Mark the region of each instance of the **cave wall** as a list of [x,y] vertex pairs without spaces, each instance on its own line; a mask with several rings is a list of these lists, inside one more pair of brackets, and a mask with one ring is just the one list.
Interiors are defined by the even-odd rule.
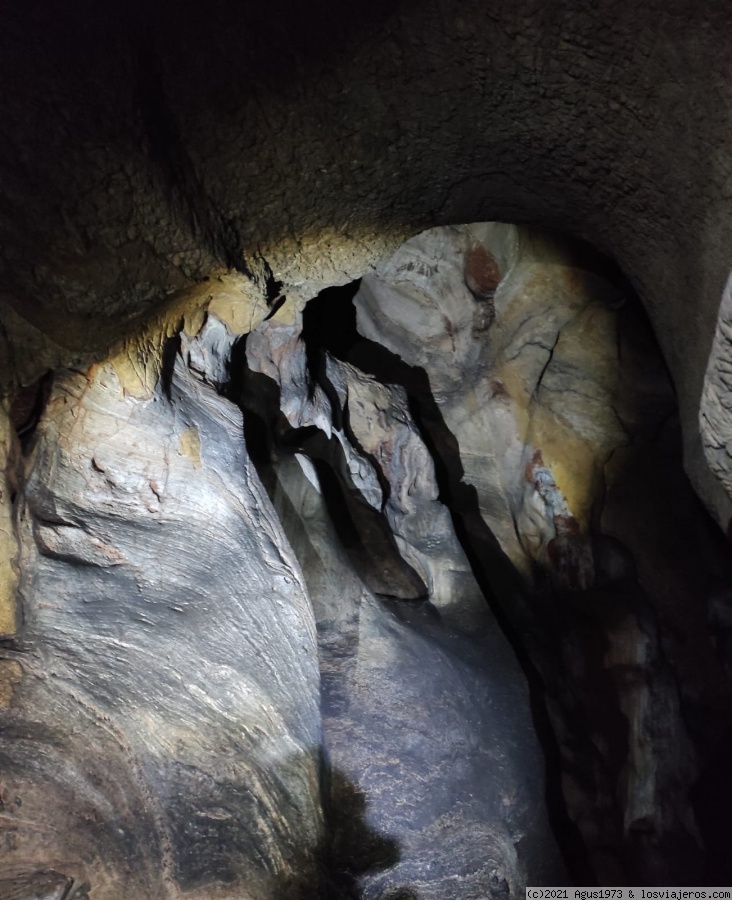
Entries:
[[198,898],[411,897],[435,900],[514,896],[528,883],[705,883],[725,854],[714,834],[727,834],[706,782],[728,747],[732,665],[729,564],[722,543],[682,473],[680,422],[670,378],[645,316],[625,281],[597,269],[597,257],[537,227],[475,224],[431,229],[410,240],[358,284],[303,302],[249,303],[248,315],[178,310],[174,321],[162,317],[103,362],[58,371],[42,386],[20,394],[7,413],[6,470],[8,621],[0,666],[0,836],[7,851],[0,867],[0,897],[21,898],[50,879],[63,897],[169,896]]
[[[399,891],[426,899],[509,897],[529,882],[563,881],[566,870],[546,806],[543,752],[535,732],[526,677],[483,596],[438,490],[432,457],[411,415],[406,392],[332,356],[321,356],[322,374],[303,336],[303,310],[288,302],[243,335],[212,313],[191,320],[159,346],[155,379],[114,358],[87,369],[56,372],[37,425],[15,448],[20,487],[12,505],[19,567],[19,628],[3,652],[4,676],[0,834],[7,851],[0,866],[0,895],[27,897],[37,882],[55,878],[69,896],[116,900],[121,896],[219,898],[388,897]],[[251,432],[258,422],[269,436],[264,447]]]
[[[725,530],[730,520],[728,301],[721,308],[729,242],[729,10],[710,1],[649,4],[376,2],[344,14],[328,0],[298,7],[282,1],[258,10],[226,3],[74,5],[60,13],[41,0],[4,13],[1,44],[0,248],[0,634],[0,701],[12,726],[4,751],[11,782],[2,794],[10,867],[52,857],[58,891],[90,881],[118,897],[120,877],[137,879],[140,892],[213,890],[209,885],[247,880],[254,895],[301,888],[298,877],[321,867],[324,824],[315,611],[293,550],[308,518],[294,513],[287,539],[244,451],[238,408],[221,395],[232,338],[253,332],[248,367],[261,337],[259,375],[273,375],[270,338],[283,324],[282,363],[295,364],[284,418],[311,413],[302,391],[308,368],[295,353],[303,304],[323,288],[365,275],[360,320],[366,334],[366,299],[398,245],[427,227],[488,219],[542,224],[583,237],[615,258],[646,308],[678,397],[684,464],[697,493]],[[472,474],[481,512],[530,591],[549,581],[558,593],[563,652],[544,665],[544,674],[565,666],[551,713],[563,749],[576,739],[564,726],[590,706],[596,687],[609,691],[617,734],[596,717],[594,769],[563,758],[568,813],[594,854],[595,871],[645,873],[670,853],[699,872],[713,829],[690,808],[689,787],[720,750],[715,729],[726,729],[729,603],[714,537],[698,520],[692,494],[676,485],[675,422],[661,417],[644,450],[633,456],[605,405],[598,434],[580,434],[569,472],[561,473],[561,451],[527,467],[523,449],[545,444],[553,406],[501,372],[473,405],[510,421],[503,453],[491,462],[498,489],[475,459]],[[233,800],[266,753],[266,733],[231,732],[228,715],[246,723],[250,709],[237,691],[267,662],[220,623],[257,635],[250,613],[271,590],[256,587],[273,549],[288,576],[284,636],[272,633],[273,658],[291,660],[297,673],[286,687],[270,672],[258,679],[278,739],[297,749],[280,777],[265,763],[247,823]],[[385,579],[403,600],[448,584],[446,564],[424,554],[424,532],[395,507],[388,521],[368,534],[392,555],[387,577],[348,557],[360,592],[380,594]],[[511,347],[500,340],[489,265],[478,257],[464,298],[435,332],[440,353],[474,353],[477,330],[511,370]],[[187,814],[171,798],[219,795],[223,783],[232,789],[190,839],[208,842],[274,820],[262,807],[295,796],[283,821],[225,872],[214,854],[185,871]],[[182,678],[192,654],[218,671],[216,686],[196,666],[192,684],[222,701],[213,709],[165,688],[168,669],[136,608],[139,597],[159,611]],[[536,337],[528,370],[544,367],[546,353],[569,347],[565,369],[586,365],[581,352],[623,315],[604,307],[573,343],[551,345],[566,323],[550,322]],[[664,405],[673,394],[662,378],[649,386],[641,370],[654,353],[642,339],[629,368],[609,354],[592,387],[608,398],[622,384],[639,384]],[[385,485],[355,453],[321,459],[373,500]],[[181,590],[194,614],[222,571],[233,573],[218,597],[219,630],[178,620]],[[145,662],[118,659],[118,635],[105,646],[98,634],[122,621],[136,633]],[[47,834],[14,828],[31,783],[28,820],[72,822],[47,853]],[[580,531],[565,536],[561,555],[547,498],[557,486]],[[275,503],[310,490],[284,461],[271,491]],[[228,530],[253,554],[226,553],[210,526],[212,496]],[[130,875],[126,840],[144,822],[150,862]],[[143,712],[121,708],[91,671],[118,677]],[[97,457],[98,432],[107,435],[123,483],[111,483]],[[174,749],[156,744],[172,718],[196,720]],[[201,735],[221,733],[238,761],[226,765]],[[139,780],[152,783],[162,799],[150,821]],[[433,637],[434,622],[406,621],[397,628]],[[174,512],[169,520],[158,492],[171,477]],[[262,533],[245,522],[245,507],[270,523]],[[664,784],[660,807],[643,794],[646,784]],[[357,390],[358,377],[342,372],[339,391]],[[121,809],[130,824],[124,835],[110,825]],[[418,345],[404,335],[398,350],[407,357]],[[26,769],[18,747],[43,759]],[[511,575],[508,592],[531,610]],[[655,509],[653,542],[641,525]],[[206,445],[207,429],[227,460]],[[558,448],[577,437],[560,429]],[[593,544],[592,527],[612,539]],[[176,566],[186,558],[185,590]],[[304,659],[286,636],[308,647]],[[578,678],[592,687],[573,694]]]
[[15,508],[20,558],[20,627],[13,644],[3,649],[3,725],[0,746],[3,853],[0,875],[0,897],[31,896],[27,879],[50,868],[83,897],[83,884],[94,898],[148,897],[293,896],[314,879],[324,831],[320,789],[321,733],[315,623],[300,569],[244,448],[240,412],[178,358],[150,398],[126,396],[112,364],[58,375],[25,465],[25,486]]
[[568,813],[583,835],[597,877],[606,885],[627,879],[650,883],[690,880],[704,853],[691,790],[722,745],[729,721],[730,684],[715,633],[725,615],[729,571],[723,536],[713,529],[681,471],[678,409],[670,379],[642,310],[623,279],[609,278],[592,255],[541,230],[492,224],[431,229],[410,240],[362,282],[353,301],[358,340],[345,357],[378,378],[404,385],[441,471],[440,496],[448,505],[484,587],[520,655],[539,676],[561,753],[562,782]]

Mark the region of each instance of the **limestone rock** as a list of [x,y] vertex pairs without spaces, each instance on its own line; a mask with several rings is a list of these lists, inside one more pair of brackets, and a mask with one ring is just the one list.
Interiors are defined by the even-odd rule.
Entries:
[[[705,455],[711,469],[723,486],[730,501],[726,503],[720,498],[716,504],[715,512],[722,525],[729,531],[732,524],[732,418],[729,413],[732,402],[732,387],[730,383],[730,362],[732,358],[732,275],[727,283],[720,307],[712,349],[709,356],[699,414],[699,423]],[[710,500],[709,494],[705,494],[705,499]]]
[[[356,300],[359,332],[374,342],[381,342],[408,365],[423,369],[445,426],[459,446],[459,462],[465,477],[478,491],[482,516],[515,566],[528,578],[536,564],[548,571],[563,587],[588,587],[593,578],[588,531],[591,507],[604,459],[626,438],[612,404],[620,369],[611,337],[615,315],[562,257],[561,247],[538,235],[504,226],[478,226],[461,229],[435,229],[407,243],[378,273],[365,279]],[[502,276],[494,291],[495,323],[486,331],[480,320],[483,306],[466,284],[465,258],[480,238],[493,249],[495,270]]]
[[[724,564],[715,551],[705,551],[703,564],[688,547],[698,545],[705,528],[682,476],[673,427],[674,397],[661,360],[647,336],[647,328],[616,285],[597,274],[554,236],[512,226],[475,225],[431,230],[410,241],[362,283],[354,301],[361,343],[355,342],[347,358],[381,380],[394,380],[405,388],[442,471],[441,494],[446,497],[476,571],[482,568],[497,605],[546,686],[548,711],[561,748],[565,802],[584,839],[598,877],[609,885],[630,872],[652,884],[671,876],[665,846],[686,847],[675,861],[679,878],[699,870],[701,846],[690,794],[708,738],[694,748],[687,718],[715,720],[718,686],[725,678],[714,658],[702,611],[695,604],[695,578],[709,583]],[[706,701],[676,687],[699,677]],[[672,527],[664,542],[642,536]],[[677,636],[694,634],[694,650]],[[598,660],[598,641],[610,647]]]
[[425,585],[430,602],[444,614],[484,623],[486,615],[485,599],[472,574],[469,563],[455,533],[448,508],[440,501],[433,460],[412,418],[405,389],[401,386],[381,383],[357,369],[328,355],[324,375],[335,389],[341,404],[348,431],[359,453],[374,465],[384,489],[384,499],[381,508],[403,558],[417,573]]
[[326,464],[342,488],[342,522],[352,533],[351,547],[354,553],[365,558],[364,575],[377,593],[405,598],[414,598],[424,595],[424,585],[411,566],[401,559],[394,545],[394,539],[382,514],[384,499],[382,486],[372,461],[359,451],[346,434],[343,412],[338,406],[337,389],[312,380],[308,367],[305,347],[301,337],[301,316],[293,322],[275,317],[264,322],[247,337],[245,389],[238,399],[250,412],[267,421],[274,440],[307,449],[307,455]]
[[[306,327],[298,292],[284,297],[264,258],[252,263],[250,277],[270,303],[241,300],[234,275],[217,305],[211,294],[161,317],[92,369],[57,372],[49,398],[7,441],[2,513],[11,542],[0,564],[20,581],[21,626],[0,650],[0,830],[10,850],[0,863],[0,885],[113,900],[123,895],[211,900],[362,896],[370,900],[414,894],[426,900],[504,900],[530,883],[557,883],[583,872],[605,883],[701,880],[713,819],[691,787],[726,747],[717,733],[729,722],[729,571],[682,477],[675,397],[651,334],[620,286],[556,236],[533,228],[478,223],[423,232],[360,283],[351,331],[340,342]],[[723,390],[722,364],[709,380]],[[556,838],[573,872],[566,874]]]
[[[557,883],[566,877],[544,811],[541,756],[531,723],[525,682],[509,645],[484,605],[480,621],[474,605],[477,588],[464,571],[463,596],[450,595],[451,584],[436,582],[427,605],[413,606],[377,599],[355,572],[328,517],[321,486],[312,483],[292,456],[278,460],[275,502],[290,540],[302,563],[318,621],[325,745],[332,772],[330,783],[331,822],[334,832],[331,854],[335,870],[347,873],[340,890],[352,884],[364,898],[383,898],[401,890],[429,900],[454,900],[507,897],[532,882]],[[446,563],[447,550],[442,549],[440,562]]]
[[7,838],[0,871],[42,869],[49,859],[76,882],[87,881],[95,900],[118,900],[122,897],[300,897],[316,880],[316,850],[321,840],[319,679],[313,618],[301,572],[243,446],[241,413],[204,382],[220,378],[215,361],[222,326],[209,323],[198,340],[186,339],[188,366],[178,354],[167,380],[146,400],[124,395],[112,366],[102,365],[87,376],[69,372],[58,378],[33,445],[21,519],[23,627],[16,652],[9,655],[23,670],[8,709],[2,711],[2,832]]
[[[448,508],[439,500],[433,459],[412,417],[404,388],[378,381],[326,352],[315,367],[306,366],[307,350],[294,325],[282,325],[274,315],[246,339],[246,363],[258,378],[248,381],[241,402],[276,424],[269,431],[270,451],[260,456],[278,513],[304,571],[318,625],[325,751],[331,768],[328,804],[332,834],[329,853],[339,891],[358,890],[361,897],[382,898],[402,889],[430,899],[505,897],[533,880],[561,880],[563,868],[545,813],[538,742],[534,736],[524,675],[487,604],[456,535]],[[384,569],[381,555],[366,558],[350,554],[344,523],[333,517],[335,490],[345,496],[362,492],[361,508],[377,511],[394,538],[399,556],[423,581],[425,593],[421,606],[392,599],[403,595],[398,568]],[[377,531],[355,520],[363,545],[373,544]],[[259,379],[264,373],[279,389],[267,396]],[[267,411],[261,404],[266,395],[276,408]],[[338,487],[324,476],[336,472]],[[341,452],[349,465],[338,464]]]
[[288,2],[249,8],[218,0],[177,5],[164,0],[143,13],[124,3],[64,10],[38,0],[16,9],[3,28],[0,79],[6,85],[0,110],[6,133],[0,152],[2,207],[0,370],[5,385],[33,382],[45,369],[72,364],[92,353],[103,359],[111,342],[136,331],[141,318],[167,304],[173,294],[236,266],[262,299],[280,290],[305,297],[373,270],[407,238],[427,227],[486,219],[544,223],[584,236],[616,258],[646,303],[680,397],[686,463],[704,500],[714,510],[727,495],[709,471],[701,450],[697,423],[702,382],[729,263],[731,158],[725,121],[732,99],[726,63],[732,20],[728,7],[713,0],[659,7],[583,0],[541,6],[525,0],[488,8],[481,2],[428,2],[404,9],[378,2],[350,9],[347,17],[335,0],[320,0],[317,9]]

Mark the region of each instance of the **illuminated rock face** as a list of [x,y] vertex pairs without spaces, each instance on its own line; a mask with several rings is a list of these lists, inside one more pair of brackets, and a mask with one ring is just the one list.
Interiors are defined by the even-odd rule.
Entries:
[[[238,591],[258,592],[269,540],[297,571],[282,531],[254,538],[242,508],[269,508],[243,450],[236,404],[253,416],[283,415],[261,427],[278,466],[257,463],[276,503],[300,490],[288,451],[298,447],[307,484],[343,498],[334,529],[363,592],[393,599],[364,604],[384,624],[390,603],[431,602],[451,629],[483,628],[474,581],[492,604],[534,684],[544,686],[556,745],[551,769],[597,874],[658,882],[676,872],[701,871],[700,846],[725,857],[732,835],[713,822],[728,819],[729,668],[732,596],[721,552],[679,471],[681,462],[710,513],[728,533],[732,516],[729,295],[720,307],[732,243],[730,9],[714,0],[642,4],[607,0],[370,2],[344,12],[343,3],[250,3],[58,4],[31,0],[4,16],[0,39],[0,357],[0,705],[6,707],[9,787],[0,794],[10,860],[70,869],[32,875],[35,892],[82,894],[87,872],[97,895],[187,890],[225,895],[227,879],[255,896],[297,889],[324,855],[349,856],[323,823],[316,666],[299,659],[302,636],[321,621],[309,566],[273,614],[292,646],[278,646],[272,681],[255,649],[240,646],[236,630],[256,631]],[[83,661],[101,653],[99,640],[75,643],[70,634],[94,635],[101,604],[72,588],[105,572],[113,608],[131,614],[148,523],[163,515],[158,479],[179,465],[175,516],[163,523],[156,597],[184,577],[207,601],[220,571],[233,579],[221,596],[226,633],[195,632],[172,614],[170,642],[207,666],[229,666],[232,683],[257,685],[231,701],[239,723],[256,691],[272,720],[263,731],[203,745],[223,727],[224,707],[191,700],[187,711],[110,712],[108,732],[83,718],[104,711],[102,671],[122,677],[111,649],[85,682]],[[679,400],[677,424],[669,382],[634,313],[567,265],[553,243],[527,236],[516,256],[495,230],[435,233],[391,256],[422,229],[487,219],[536,223],[584,237],[618,261],[648,313]],[[299,312],[321,289],[362,277],[358,326],[373,345],[327,360],[324,390],[299,347]],[[227,778],[260,805],[244,823],[223,802],[200,829],[170,801],[152,802],[139,783],[207,804]],[[187,857],[178,825],[184,820],[201,846],[224,845],[266,809],[288,809],[276,830],[231,853],[232,871],[213,853]],[[156,635],[138,623],[150,661],[134,663],[137,696],[166,687]],[[298,747],[296,768],[271,785],[262,749],[270,732]],[[530,864],[500,850],[513,824],[493,831],[495,893]],[[92,464],[100,432],[119,450],[113,485]],[[119,774],[86,808],[65,787],[83,770],[94,785]],[[164,753],[154,737],[195,711],[197,726]],[[253,549],[233,570],[235,552],[205,527],[224,507],[231,544]],[[400,869],[429,890],[414,831]],[[167,392],[176,385],[198,411],[181,431]],[[165,768],[178,751],[186,772],[204,772],[201,791]],[[242,748],[255,769],[226,768],[217,753]],[[50,370],[58,379],[32,451],[31,434],[45,401]],[[292,546],[323,510],[287,525]],[[248,332],[254,337],[228,368],[230,340]],[[354,715],[372,715],[361,687],[353,691]],[[436,481],[417,482],[427,450]],[[152,463],[135,457],[140,429]],[[129,816],[124,836],[103,824]],[[47,517],[56,497],[69,519]],[[459,702],[493,677],[485,671]],[[341,423],[360,404],[350,435]],[[287,305],[256,332],[284,295]],[[204,690],[200,665],[189,684]],[[345,680],[334,649],[334,680]],[[539,244],[552,277],[543,279]],[[211,441],[231,455],[210,456]],[[57,608],[64,583],[71,601]]]
[[679,470],[675,398],[663,363],[625,282],[604,275],[596,258],[540,232],[498,224],[429,230],[410,241],[362,283],[354,299],[357,329],[366,341],[355,343],[347,358],[379,377],[404,385],[442,471],[441,494],[460,523],[463,542],[494,596],[494,601],[548,690],[547,707],[560,744],[567,811],[585,840],[596,874],[608,884],[634,873],[640,881],[689,876],[699,864],[701,847],[690,792],[700,773],[699,761],[715,751],[688,722],[706,718],[708,728],[728,719],[715,699],[718,690],[728,697],[730,685],[714,652],[707,625],[708,601],[729,576],[722,548],[697,509],[695,498]]
[[[271,441],[261,471],[303,569],[318,624],[325,752],[331,767],[329,801],[333,834],[332,861],[367,898],[384,898],[401,889],[423,899],[509,897],[534,880],[553,883],[567,877],[545,811],[543,758],[534,732],[525,677],[504,634],[490,611],[457,536],[448,507],[440,501],[433,460],[412,417],[405,389],[371,377],[325,352],[309,375],[300,322],[274,316],[249,335],[246,344],[247,373],[241,396],[246,415],[261,416]],[[277,388],[267,396],[262,377]]]
[[[363,897],[380,898],[400,889],[420,898],[507,897],[535,878],[552,883],[566,879],[558,848],[549,828],[544,801],[544,763],[532,727],[526,683],[508,643],[485,606],[476,609],[480,596],[466,571],[449,573],[462,592],[442,597],[439,588],[424,601],[411,603],[380,597],[368,587],[368,578],[343,548],[327,512],[321,484],[308,478],[297,461],[289,458],[277,465],[276,503],[303,567],[318,619],[325,747],[332,770],[329,787],[334,868],[351,874],[345,884],[357,885]],[[451,535],[436,524],[435,543]]]
[[20,596],[24,620],[13,659],[22,673],[6,701],[1,739],[4,854],[0,882],[16,869],[55,868],[79,884],[89,883],[93,898],[232,897],[286,897],[313,880],[323,826],[319,785],[321,758],[318,669],[314,621],[301,572],[244,449],[239,410],[193,374],[178,355],[172,372],[148,400],[125,397],[111,365],[98,366],[88,376],[64,372],[57,379],[33,448],[19,524],[23,577]]
[[[215,312],[179,312],[85,371],[63,370],[34,396],[38,411],[16,438],[7,417],[4,562],[15,632],[0,661],[0,834],[9,850],[0,863],[0,897],[55,890],[102,900],[124,897],[276,900],[344,897],[479,900],[517,895],[525,885],[580,880],[655,884],[704,880],[714,812],[702,775],[724,747],[731,691],[726,664],[730,571],[681,471],[675,395],[647,324],[623,282],[598,269],[596,257],[539,229],[483,224],[429,230],[413,239],[344,296],[322,294],[305,306],[295,295],[267,308],[239,298],[232,282],[222,282]],[[707,627],[707,604],[717,631],[716,646]]]
[[[589,524],[605,479],[605,464],[620,447],[630,443],[632,428],[648,430],[675,411],[675,398],[657,355],[644,359],[624,346],[633,313],[620,313],[626,299],[622,289],[574,262],[567,247],[541,233],[499,225],[477,225],[466,228],[433,229],[408,242],[372,276],[365,278],[355,301],[359,333],[382,344],[409,366],[423,371],[446,430],[456,441],[463,478],[477,489],[481,515],[516,568],[530,581],[535,571],[547,571],[556,586],[576,590],[588,587],[595,581]],[[474,273],[477,258],[489,276],[489,296],[482,292]]]

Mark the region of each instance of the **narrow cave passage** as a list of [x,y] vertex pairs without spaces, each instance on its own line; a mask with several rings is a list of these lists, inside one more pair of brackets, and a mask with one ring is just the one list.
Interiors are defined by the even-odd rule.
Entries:
[[570,877],[575,884],[595,884],[596,876],[589,862],[587,851],[576,826],[569,817],[561,790],[560,752],[547,710],[544,684],[531,656],[530,647],[519,635],[545,631],[548,626],[533,619],[520,579],[511,563],[481,516],[477,491],[473,485],[463,480],[464,472],[457,441],[447,426],[431,389],[428,375],[423,368],[406,364],[401,357],[376,341],[363,338],[357,331],[357,312],[353,300],[358,293],[361,279],[350,284],[325,290],[306,307],[303,317],[303,339],[307,348],[311,378],[325,368],[326,353],[353,365],[384,384],[399,384],[406,392],[410,414],[431,456],[440,500],[449,510],[454,531],[464,551],[474,577],[492,613],[516,655],[528,683],[533,725],[541,744],[544,757],[547,813]]
[[[489,225],[431,231],[411,241],[373,276],[323,292],[304,309],[301,337],[307,404],[327,406],[341,438],[330,437],[331,451],[314,447],[312,434],[281,421],[269,423],[266,457],[270,487],[315,598],[333,590],[312,573],[325,562],[313,545],[306,493],[318,491],[353,571],[379,598],[426,599],[424,607],[386,607],[412,626],[428,617],[468,633],[476,622],[453,606],[448,612],[435,601],[436,581],[421,573],[426,592],[393,576],[402,563],[418,581],[420,568],[405,550],[411,537],[397,532],[397,545],[364,555],[375,528],[359,519],[358,508],[378,511],[385,528],[394,530],[399,482],[416,474],[397,468],[393,434],[364,446],[358,431],[374,434],[379,416],[399,394],[403,418],[424,446],[438,503],[450,512],[450,527],[478,590],[514,651],[529,686],[533,726],[542,746],[547,810],[553,833],[574,884],[673,884],[700,877],[713,883],[725,869],[715,807],[703,768],[723,752],[713,724],[724,709],[717,686],[726,679],[723,661],[707,653],[714,639],[705,610],[693,607],[699,590],[712,597],[730,577],[721,539],[696,500],[682,472],[675,395],[647,319],[617,266],[590,247],[554,235]],[[351,700],[346,669],[359,643],[358,611],[345,631],[332,623],[331,611],[320,618],[326,724],[331,701],[338,727]],[[376,559],[391,559],[382,577],[401,587],[380,587],[372,571]],[[369,476],[355,475],[349,452],[370,463]],[[689,678],[708,685],[704,699]]]

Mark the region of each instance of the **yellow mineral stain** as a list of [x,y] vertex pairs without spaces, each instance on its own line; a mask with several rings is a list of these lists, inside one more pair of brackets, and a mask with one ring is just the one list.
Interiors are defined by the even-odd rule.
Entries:
[[112,349],[108,361],[112,366],[124,393],[137,399],[150,399],[161,374],[163,350],[168,339],[185,328],[192,335],[197,334],[205,320],[208,293],[201,290],[201,284],[180,293],[164,310],[148,319],[138,333],[119,342]]
[[5,708],[9,707],[13,696],[15,686],[22,680],[22,668],[19,663],[14,660],[0,659],[0,708]]
[[148,319],[137,334],[118,343],[112,349],[109,359],[124,393],[139,399],[150,399],[160,378],[163,351],[167,340],[183,330],[192,337],[199,333],[209,313],[216,315],[236,334],[246,333],[262,321],[270,311],[261,295],[248,279],[237,273],[223,273],[179,292],[163,310]]
[[578,401],[585,414],[571,421],[562,412],[565,400],[561,395],[541,396],[541,402],[533,405],[528,440],[534,446],[542,449],[544,458],[580,527],[588,528],[591,509],[600,488],[600,475],[609,451],[624,440],[624,435],[612,407],[612,399],[617,388],[619,371],[614,350],[615,313],[593,303],[580,313],[576,319],[564,329],[555,351],[555,361],[567,372],[576,372],[574,383],[592,399]]
[[6,637],[14,635],[17,629],[16,588],[17,590],[18,579],[13,567],[15,544],[14,540],[8,541],[4,533],[0,533],[0,636]]
[[191,426],[180,435],[179,446],[180,453],[186,456],[192,460],[195,468],[200,468],[201,464],[201,449],[200,438],[198,430],[195,426]]
[[208,306],[208,312],[216,316],[235,334],[246,334],[263,321],[270,311],[260,292],[253,286],[252,282],[239,276],[226,276],[218,279],[215,289],[211,290],[211,296]]
[[550,471],[558,488],[562,493],[572,514],[577,520],[581,529],[585,530],[589,525],[590,513],[599,487],[600,461],[597,456],[596,448],[579,436],[571,427],[552,411],[538,406],[533,412],[526,443],[541,450],[544,462]]
[[0,408],[0,637],[14,634],[17,628],[17,600],[16,593],[18,578],[16,564],[18,553],[18,545],[13,522],[11,498],[12,490],[8,477],[15,441],[14,431],[5,409]]
[[520,366],[508,363],[497,371],[504,388],[514,404],[513,414],[518,436],[522,442],[541,451],[544,462],[551,472],[570,509],[582,528],[589,524],[589,517],[599,484],[598,480],[603,457],[596,447],[579,435],[568,421],[551,409],[535,402],[530,395],[522,378]]
[[126,394],[139,399],[147,399],[151,397],[160,374],[163,342],[162,335],[153,337],[142,336],[126,340],[109,361],[115,372],[122,390]]
[[[623,439],[612,407],[612,400],[618,384],[618,368],[615,350],[616,313],[594,300],[591,286],[584,273],[573,266],[562,246],[539,232],[521,229],[521,250],[530,258],[515,269],[513,276],[515,284],[496,323],[496,377],[503,391],[510,397],[518,437],[525,444],[539,451],[582,531],[588,527],[592,507],[599,489],[602,467],[610,449]],[[536,391],[533,383],[527,383],[525,365],[520,355],[506,360],[502,353],[511,346],[520,330],[538,308],[555,314],[560,331],[550,365],[559,367],[568,389],[578,388],[573,408],[580,414],[571,418],[566,411],[566,396],[560,391]],[[581,414],[586,404],[586,415]]]
[[[513,414],[520,441],[538,450],[583,532],[589,527],[591,510],[599,489],[601,471],[609,449],[622,439],[610,400],[618,379],[617,361],[608,349],[613,347],[614,313],[594,304],[589,304],[582,274],[556,266],[549,272],[530,272],[504,316],[503,326],[509,336],[535,305],[537,296],[551,299],[551,294],[558,290],[557,302],[571,318],[561,329],[560,338],[554,349],[552,364],[577,373],[576,387],[608,402],[594,404],[585,416],[574,423],[561,413],[566,399],[561,393],[534,392],[534,385],[527,384],[521,358],[500,362],[496,369],[499,382],[513,402]],[[584,418],[593,425],[591,432],[581,426]],[[550,245],[543,249],[550,256],[553,249]],[[598,423],[597,415],[603,415],[604,421]]]

